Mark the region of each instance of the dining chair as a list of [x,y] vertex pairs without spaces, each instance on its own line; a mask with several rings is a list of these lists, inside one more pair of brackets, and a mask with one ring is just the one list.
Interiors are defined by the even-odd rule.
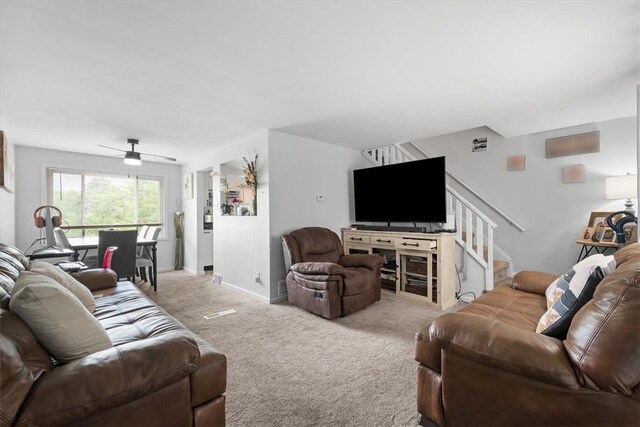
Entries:
[[[149,250],[143,248],[142,255],[136,257],[136,269],[139,269],[141,279],[145,282],[147,282],[147,270],[149,273],[149,278],[150,276],[154,282],[157,278],[153,276],[153,270],[152,268],[153,264],[151,256],[148,251]],[[161,228],[156,226],[150,226],[145,237],[145,238],[151,240],[157,240],[158,237],[161,231]]]
[[[56,241],[57,245],[63,248],[68,249],[75,250],[71,245],[65,232],[62,228],[56,227],[54,230],[54,234]],[[93,254],[87,254],[85,250],[85,253],[81,260],[88,268],[98,268],[98,259],[97,255]],[[74,260],[72,256],[69,260],[70,261]]]
[[111,269],[115,271],[119,279],[124,278],[134,282],[136,262],[137,230],[118,231],[104,230],[99,232],[98,249],[98,259],[104,259],[105,253],[108,247],[114,246],[119,249],[113,253],[111,264]]
[[[138,233],[138,239],[143,238],[145,238],[150,226],[146,225],[143,225],[140,229]],[[142,256],[144,249],[143,247],[138,247],[137,250],[137,256]]]

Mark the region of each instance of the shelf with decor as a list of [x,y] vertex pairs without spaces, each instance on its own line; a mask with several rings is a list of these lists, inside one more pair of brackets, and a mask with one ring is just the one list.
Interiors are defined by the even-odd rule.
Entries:
[[345,254],[361,253],[378,254],[384,257],[384,263],[381,272],[381,286],[384,291],[393,292],[400,296],[425,303],[440,309],[445,309],[455,305],[455,235],[451,233],[431,233],[359,230],[350,228],[346,228],[341,231]]

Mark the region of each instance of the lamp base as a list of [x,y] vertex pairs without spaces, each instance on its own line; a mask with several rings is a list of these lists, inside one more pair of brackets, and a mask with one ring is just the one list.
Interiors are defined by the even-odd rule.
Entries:
[[625,211],[635,215],[636,211],[633,208],[634,204],[631,199],[627,199],[627,200],[625,203],[625,207],[626,207]]

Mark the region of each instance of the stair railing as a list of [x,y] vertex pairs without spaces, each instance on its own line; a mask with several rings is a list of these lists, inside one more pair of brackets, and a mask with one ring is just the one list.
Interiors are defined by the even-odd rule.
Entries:
[[[471,203],[453,189],[447,183],[446,187],[447,213],[453,213],[456,230],[456,242],[464,249],[465,255],[463,259],[463,272],[466,276],[466,256],[470,256],[476,260],[485,271],[485,290],[493,289],[494,282],[493,275],[493,231],[497,226],[494,222]],[[364,156],[377,166],[382,166],[416,160],[414,156],[398,144],[393,144],[387,146],[369,149],[362,152]]]

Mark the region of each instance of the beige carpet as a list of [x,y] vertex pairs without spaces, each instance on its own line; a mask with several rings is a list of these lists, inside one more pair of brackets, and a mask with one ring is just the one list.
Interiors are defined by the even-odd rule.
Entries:
[[[210,277],[195,277],[183,272],[168,272],[159,275],[158,292],[154,293],[146,283],[140,287],[165,309],[212,344],[228,357],[228,379],[226,417],[228,426],[417,426],[416,395],[416,363],[413,359],[415,331],[423,330],[441,313],[414,302],[398,298],[394,295],[384,294],[381,301],[357,313],[330,322],[287,303],[270,305],[234,289],[212,283]],[[210,320],[202,316],[232,308],[236,313]]]

